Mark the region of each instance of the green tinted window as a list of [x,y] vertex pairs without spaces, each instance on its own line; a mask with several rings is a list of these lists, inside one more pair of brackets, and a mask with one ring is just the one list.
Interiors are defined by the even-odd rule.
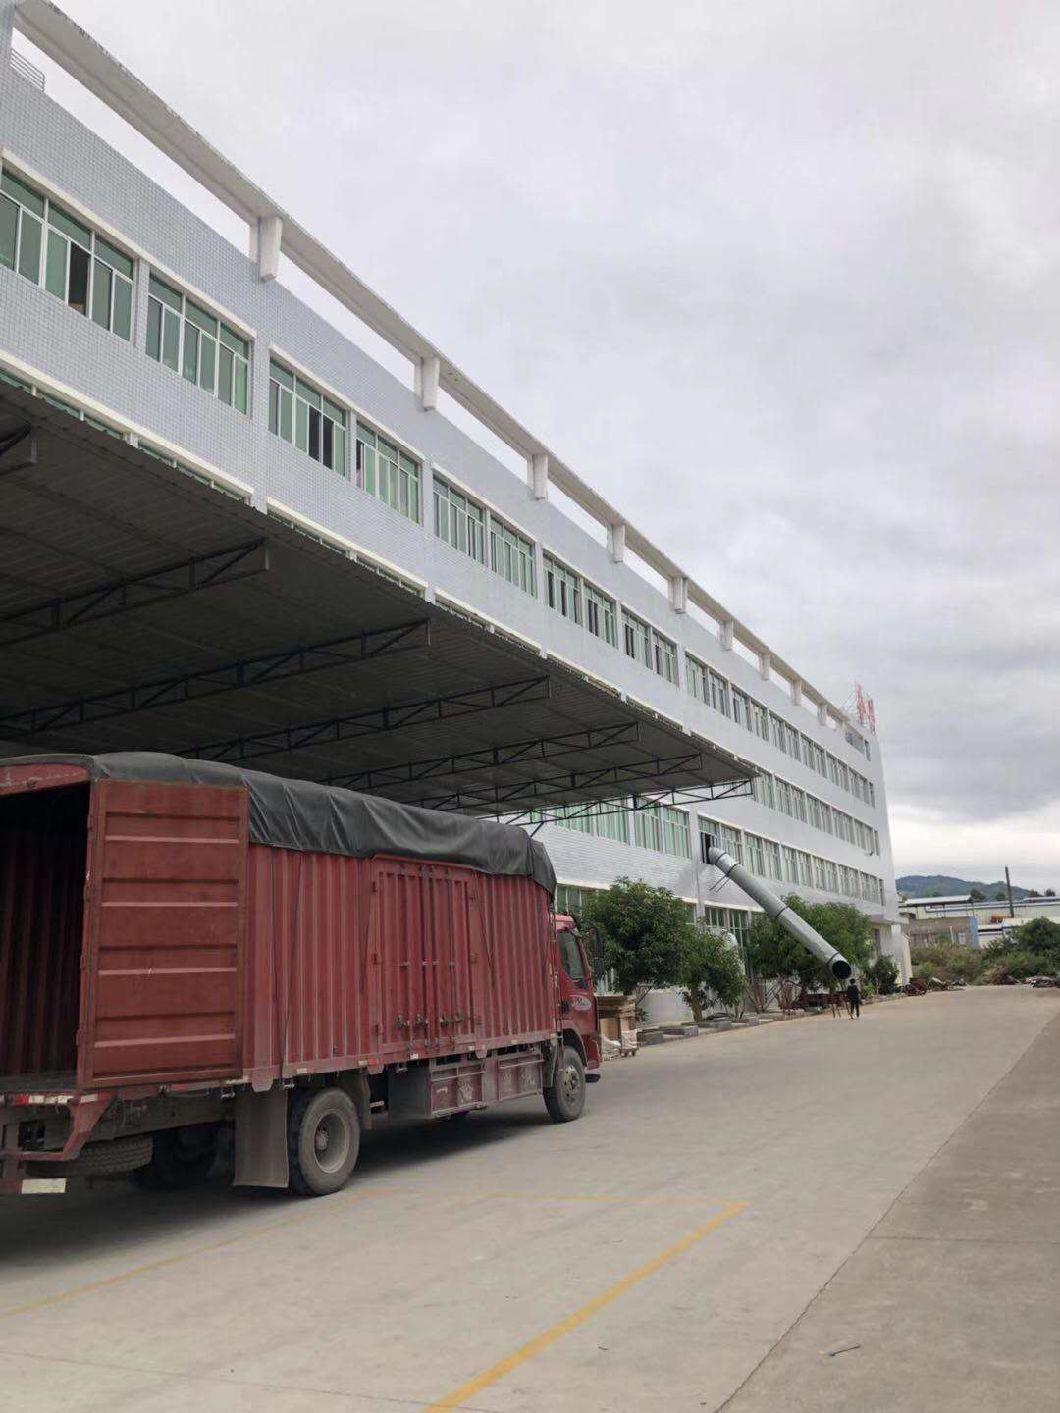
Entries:
[[92,306],[91,314],[94,322],[105,328],[109,327],[113,274],[109,267],[97,261],[93,275]]
[[158,279],[152,273],[149,283],[149,294],[179,313],[181,312],[182,302],[180,294]]
[[0,263],[14,269],[16,249],[19,211],[16,203],[6,197],[0,196]]
[[283,386],[289,389],[293,390],[294,386],[294,377],[284,367],[274,361],[270,361],[270,377]]
[[200,353],[199,386],[210,392],[214,391],[216,364],[216,343],[208,337],[202,337],[200,341]]
[[233,355],[230,349],[221,343],[218,352],[218,384],[217,391],[219,399],[228,404],[232,404],[233,361]]
[[65,300],[67,292],[67,258],[68,242],[54,230],[48,230],[45,278],[46,289]]
[[19,256],[19,270],[21,274],[35,283],[40,283],[40,261],[43,224],[27,212],[23,212],[21,223],[21,240]]
[[162,356],[162,362],[176,371],[179,366],[180,320],[169,310],[162,312],[163,323]]
[[151,358],[161,361],[162,314],[162,309],[157,303],[149,303],[147,325],[147,352]]
[[95,253],[97,257],[104,260],[117,271],[130,280],[133,276],[133,261],[101,238],[97,236],[95,244]]
[[131,338],[132,311],[132,286],[124,280],[118,278],[114,283],[114,296],[112,329],[119,336],[127,340]]
[[243,358],[248,358],[249,354],[247,342],[222,322],[220,328],[220,340]]
[[188,300],[186,304],[186,318],[204,332],[216,338],[218,331],[218,321]]
[[184,332],[183,373],[187,380],[193,383],[197,382],[198,369],[199,332],[193,327],[186,324]]
[[86,249],[91,249],[91,234],[89,230],[54,204],[49,204],[49,224],[61,231]]
[[248,409],[248,366],[245,361],[237,360],[235,370],[235,389],[234,402],[239,411],[246,413]]
[[5,170],[0,178],[0,187],[28,210],[32,211],[39,217],[43,218],[44,212],[44,198],[32,188]]
[[296,379],[295,385],[298,396],[303,399],[311,406],[318,409],[321,407],[321,396],[316,390],[302,382],[300,379]]

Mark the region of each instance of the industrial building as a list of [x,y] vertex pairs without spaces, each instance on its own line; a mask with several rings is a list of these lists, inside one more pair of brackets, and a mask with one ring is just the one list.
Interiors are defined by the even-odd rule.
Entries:
[[[880,948],[909,972],[894,879],[880,748],[874,730],[816,687],[445,355],[287,213],[47,0],[0,4],[0,740],[5,751],[158,749],[340,783],[422,805],[508,815],[541,832],[560,876],[559,908],[577,911],[587,892],[626,874],[670,887],[710,921],[740,934],[751,914],[747,900],[700,859],[706,833],[779,890],[855,904],[871,917]],[[237,248],[54,100],[14,32],[72,75],[246,224],[247,248]],[[403,382],[284,283],[288,269],[311,279],[408,364]],[[491,450],[497,438],[526,465],[522,477]]]

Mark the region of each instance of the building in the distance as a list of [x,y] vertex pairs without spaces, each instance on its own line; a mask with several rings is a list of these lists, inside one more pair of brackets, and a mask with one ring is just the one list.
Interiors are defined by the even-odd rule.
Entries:
[[942,896],[902,898],[899,905],[903,931],[910,949],[930,945],[942,941],[976,949],[987,947],[1037,916],[1060,921],[1060,898],[1044,896],[1014,897],[1011,906],[1007,900],[974,898],[970,893]]
[[[739,934],[750,917],[750,902],[700,859],[707,834],[778,890],[851,903],[870,916],[881,949],[907,966],[894,877],[879,740],[626,519],[599,488],[589,485],[125,69],[45,0],[0,1],[0,378],[87,425],[239,499],[272,525],[293,528],[401,585],[430,607],[496,635],[556,673],[572,674],[623,717],[609,738],[595,737],[599,771],[579,755],[576,785],[593,799],[534,812],[522,795],[462,790],[459,771],[483,772],[482,751],[497,751],[496,738],[468,737],[464,755],[401,764],[445,785],[400,797],[461,809],[519,799],[521,820],[541,830],[561,878],[558,907],[577,912],[587,893],[627,874],[670,887],[706,918]],[[247,224],[248,248],[238,248],[50,97],[32,59],[10,51],[14,29],[65,69]],[[738,780],[730,791],[654,790],[634,800],[622,787],[631,713],[646,732],[648,725],[757,770],[751,796]],[[404,382],[296,295],[283,279],[291,266],[312,279],[408,361]],[[93,714],[22,715],[0,706],[0,737],[19,750],[87,742]],[[261,768],[335,779],[323,731],[300,735],[284,722],[284,743],[253,757]],[[108,724],[106,740],[179,748],[188,738],[138,708],[120,738]],[[562,735],[537,734],[523,753],[556,791],[569,767]],[[496,437],[526,462],[523,477],[491,451]],[[364,772],[359,787],[388,789],[397,776]],[[504,742],[502,763],[510,780],[519,742]],[[268,127],[263,125],[259,168],[268,171]],[[390,693],[402,689],[401,660],[396,658]],[[30,742],[23,731],[44,721],[49,729]],[[121,507],[101,502],[100,516],[120,516]]]

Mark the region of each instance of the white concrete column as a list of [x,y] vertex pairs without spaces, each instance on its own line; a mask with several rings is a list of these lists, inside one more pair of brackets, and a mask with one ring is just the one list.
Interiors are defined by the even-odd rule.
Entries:
[[770,652],[766,651],[759,654],[759,669],[761,677],[766,681],[769,681],[771,676],[771,657]]
[[791,693],[793,704],[800,707],[803,703],[803,692],[801,680],[795,680],[791,682]]
[[613,562],[620,563],[624,561],[625,555],[626,529],[625,522],[614,522],[609,526],[608,535],[608,545],[610,557]]
[[827,727],[829,723],[828,706],[823,702],[818,705],[818,719],[821,725]]
[[440,358],[436,356],[421,358],[415,365],[414,380],[414,388],[424,410],[437,410],[440,378]]
[[263,281],[271,281],[277,278],[282,238],[282,219],[277,214],[258,218],[257,222],[248,223],[248,256],[257,263],[259,279]]
[[672,576],[669,580],[669,600],[671,608],[678,613],[686,613],[688,602],[688,579],[684,576]]
[[8,0],[0,0],[0,61],[4,63],[5,73],[10,62],[15,4]]
[[723,621],[719,624],[718,637],[721,648],[726,651],[734,651],[734,631],[735,625],[732,619]]
[[539,500],[547,500],[549,463],[547,453],[534,453],[527,461],[528,484],[534,499]]

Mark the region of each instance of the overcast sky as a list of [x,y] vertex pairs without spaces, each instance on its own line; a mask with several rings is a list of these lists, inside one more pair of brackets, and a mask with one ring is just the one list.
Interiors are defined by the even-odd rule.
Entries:
[[843,704],[859,679],[877,702],[897,871],[946,871],[995,879],[1006,861],[1026,886],[1060,885],[1060,478],[1056,472],[1060,431],[1060,7],[1052,0],[805,0],[710,0],[357,0],[180,0],[65,0],[64,8],[178,109],[831,698]]

